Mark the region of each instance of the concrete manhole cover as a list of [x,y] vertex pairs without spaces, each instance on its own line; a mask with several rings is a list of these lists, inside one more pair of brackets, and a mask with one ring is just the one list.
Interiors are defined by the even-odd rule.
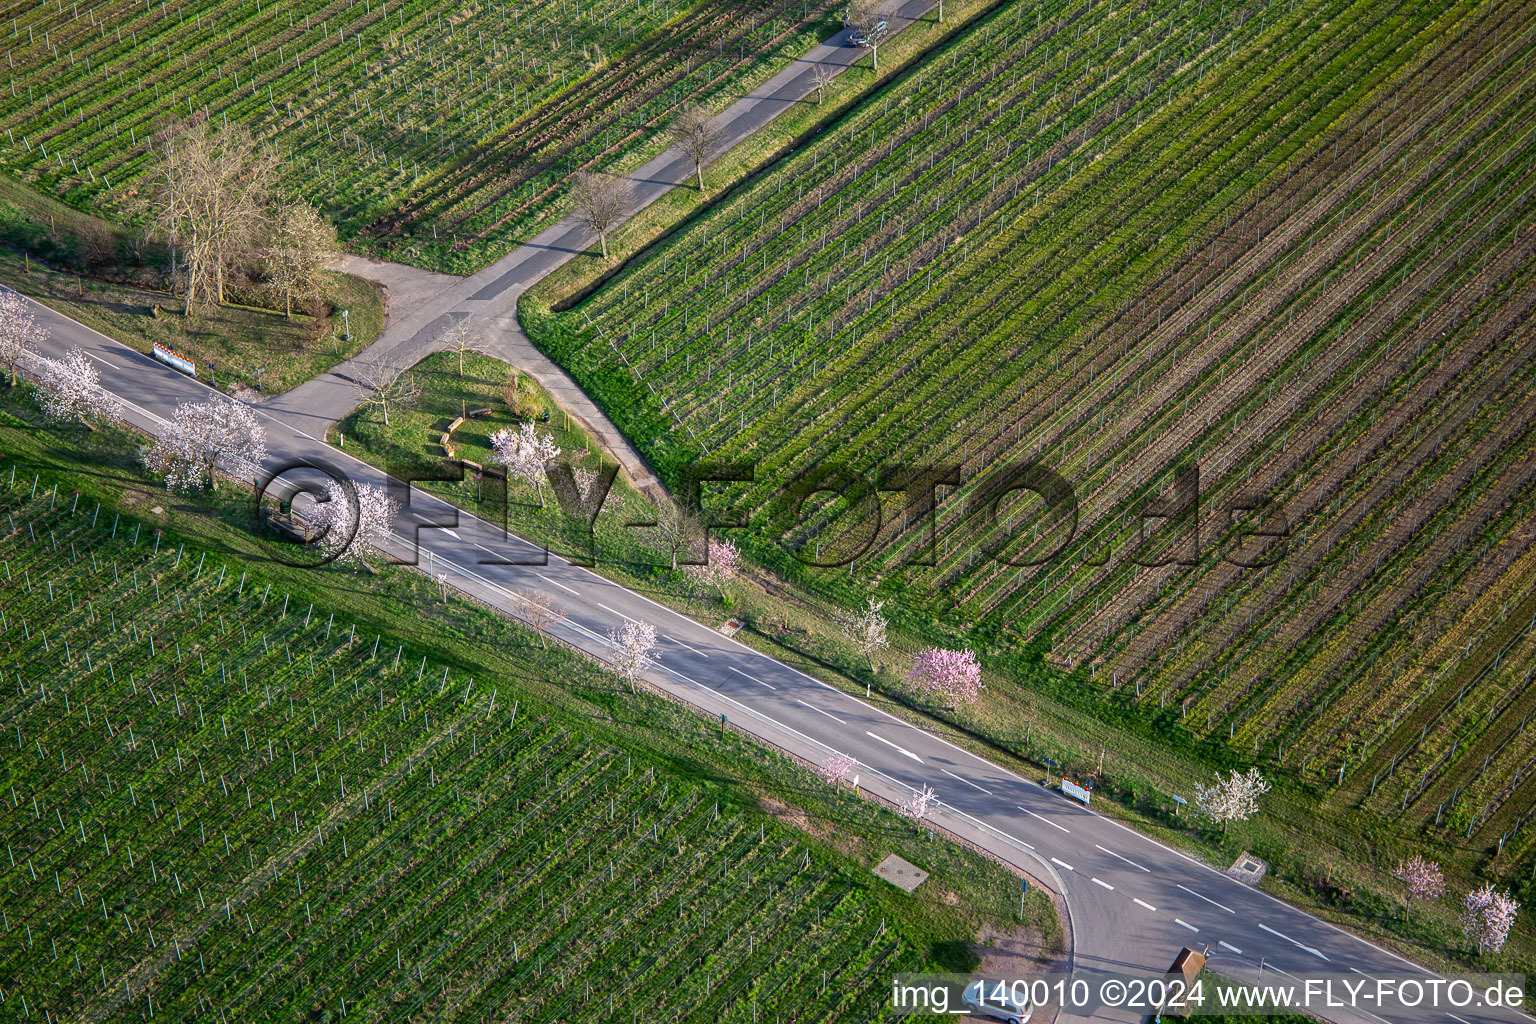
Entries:
[[1257,885],[1267,871],[1267,863],[1246,850],[1237,859],[1228,871],[1228,875],[1251,885]]
[[929,873],[920,869],[895,854],[887,856],[875,869],[876,874],[907,892],[912,892],[925,880],[929,877]]

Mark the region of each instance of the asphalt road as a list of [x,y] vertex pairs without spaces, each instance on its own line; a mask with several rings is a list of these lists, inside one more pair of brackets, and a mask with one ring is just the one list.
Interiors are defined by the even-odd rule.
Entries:
[[[659,657],[645,676],[650,683],[785,750],[820,764],[835,750],[855,757],[861,787],[893,801],[903,800],[916,786],[932,785],[941,801],[930,820],[1042,880],[1065,897],[1078,970],[1165,970],[1182,945],[1211,948],[1211,967],[1238,978],[1257,976],[1261,959],[1267,981],[1318,971],[1368,977],[1423,969],[1153,841],[1033,780],[1020,777],[647,599],[414,489],[387,553],[448,577],[454,588],[514,616],[516,587],[553,594],[562,617],[551,634],[600,660],[610,655],[606,634],[629,619],[650,622],[659,631]],[[98,363],[104,387],[124,402],[129,421],[151,430],[181,402],[209,398],[207,387],[40,305],[37,314],[50,331],[46,355],[79,345]],[[269,469],[298,462],[332,466],[358,483],[388,484],[384,475],[259,406],[255,407],[268,433]],[[1469,1007],[1452,1014],[1440,1010],[1392,1014],[1389,1019],[1464,1024],[1526,1019],[1501,1008]],[[1365,1011],[1338,1010],[1327,1015],[1338,1022],[1377,1024],[1384,1018]],[[1131,1020],[1137,1015],[1123,1011],[1096,1019]]]

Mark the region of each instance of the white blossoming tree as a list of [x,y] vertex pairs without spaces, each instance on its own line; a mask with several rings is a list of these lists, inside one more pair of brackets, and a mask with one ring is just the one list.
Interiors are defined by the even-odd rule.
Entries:
[[1223,779],[1218,772],[1214,784],[1207,786],[1196,783],[1195,788],[1195,804],[1198,811],[1212,821],[1221,824],[1224,834],[1232,821],[1244,821],[1256,813],[1259,799],[1270,790],[1270,785],[1260,774],[1256,767],[1244,774],[1233,769],[1228,778]]
[[61,423],[77,422],[93,429],[96,420],[117,420],[122,418],[122,408],[113,396],[101,388],[99,370],[80,347],[71,347],[61,360],[45,359],[42,364],[41,378],[43,411],[48,418]]
[[[865,608],[839,615],[837,621],[841,633],[854,649],[864,656],[872,673],[874,669],[872,654],[889,646],[887,635],[887,620],[882,613],[883,603],[870,598]],[[871,684],[867,682],[866,697],[870,696]]]
[[508,472],[536,488],[540,507],[544,505],[542,490],[547,465],[559,457],[562,450],[555,444],[551,433],[539,434],[532,422],[525,422],[515,431],[505,428],[495,432],[490,439],[496,462],[506,468]]
[[930,786],[922,785],[916,789],[900,806],[899,811],[902,815],[909,818],[915,822],[921,822],[928,814],[936,801],[936,793]]
[[647,623],[627,620],[622,626],[610,632],[608,638],[614,649],[614,669],[621,677],[630,683],[633,692],[636,688],[636,683],[646,668],[657,656],[655,652],[657,633],[655,627]]
[[0,288],[0,362],[4,362],[10,383],[14,387],[19,377],[22,357],[28,352],[37,349],[46,340],[47,331],[37,320],[29,304],[23,296],[13,290]]
[[1461,923],[1465,937],[1477,944],[1479,953],[1497,952],[1502,948],[1517,917],[1520,906],[1507,891],[1496,891],[1491,883],[1469,892],[1464,896]]
[[255,414],[247,405],[222,398],[213,398],[206,401],[183,403],[176,408],[171,419],[161,426],[154,442],[141,451],[141,460],[148,470],[164,477],[168,489],[191,490],[206,485],[217,490],[216,470],[221,464],[226,472],[243,477],[253,476],[266,456],[266,435]]
[[355,485],[351,497],[342,483],[329,480],[326,485],[328,500],[316,503],[316,512],[325,531],[318,541],[322,550],[339,562],[351,562],[371,570],[368,560],[368,551],[380,551],[402,506],[382,488],[371,484]]

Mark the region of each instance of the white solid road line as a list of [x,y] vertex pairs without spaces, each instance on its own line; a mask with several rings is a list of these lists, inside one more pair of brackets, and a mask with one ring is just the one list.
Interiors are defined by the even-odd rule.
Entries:
[[93,359],[121,372],[122,368],[111,362],[91,352],[86,351],[86,355]]
[[924,763],[922,758],[918,755],[879,735],[866,731],[866,735],[895,749],[905,755],[920,763]]
[[1448,1013],[1447,1015],[1460,1024],[1470,1024],[1465,1019],[1458,1016],[1452,1013]]
[[1092,881],[1102,887],[1112,891],[1116,888],[1109,883],[1103,881],[1097,877],[1093,877]]
[[1096,848],[1144,872],[1150,873],[1149,869],[1132,860],[1121,855],[1098,844],[1095,844]]
[[740,675],[771,690],[776,690],[776,687],[744,672],[734,666],[730,666],[730,669]]
[[1178,887],[1204,901],[1229,913],[1236,913],[1231,909],[1179,883]]
[[993,795],[990,791],[968,779],[947,770],[941,767],[940,771],[949,776],[989,795]]
[[1329,958],[1315,948],[1304,944],[1262,923],[1258,926],[1263,930],[1277,936],[1318,957],[1327,961]]
[[662,634],[664,638],[669,640],[681,646],[698,655],[707,659],[709,655],[702,651],[679,639],[668,634]]
[[554,580],[553,580],[541,573],[535,572],[534,574],[547,582],[559,587],[576,596],[580,596],[579,592]]
[[806,707],[823,715],[841,724],[846,725],[846,721],[831,714],[822,709],[797,698],[797,703],[801,704]]
[[1186,922],[1179,918],[1175,918],[1175,923],[1180,925],[1194,932],[1199,932],[1199,928]]
[[1070,830],[1020,805],[1015,805],[1026,813],[1067,834]]
[[1242,950],[1223,940],[1218,940],[1218,945],[1228,950],[1237,955],[1242,955]]
[[1075,871],[1075,869],[1072,865],[1053,856],[1051,857],[1051,861],[1064,868],[1071,871]]
[[1155,912],[1156,908],[1149,904],[1139,898],[1133,898],[1133,902],[1149,910]]

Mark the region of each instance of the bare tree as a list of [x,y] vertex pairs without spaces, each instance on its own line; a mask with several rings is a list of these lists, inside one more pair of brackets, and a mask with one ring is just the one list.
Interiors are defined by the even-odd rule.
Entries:
[[818,105],[823,102],[825,92],[831,85],[835,79],[836,73],[832,68],[825,64],[818,63],[812,70],[811,81],[812,87],[815,91]]
[[182,251],[186,277],[186,312],[191,313],[200,299],[209,296],[222,305],[225,273],[242,253],[248,252],[259,233],[276,166],[275,157],[238,127],[215,130],[203,121],[172,131],[154,148],[160,159],[158,192],[151,213],[171,242],[173,266],[178,245]]
[[535,414],[536,388],[531,378],[514,367],[509,367],[506,381],[503,385],[502,394],[503,400],[514,415],[521,419],[533,419]]
[[702,533],[702,529],[695,519],[679,506],[670,501],[664,500],[658,503],[655,526],[663,547],[669,556],[672,570],[677,571],[679,554],[693,549],[695,539]]
[[360,400],[363,404],[376,405],[381,408],[385,425],[389,424],[389,411],[391,406],[400,407],[416,399],[420,394],[420,387],[403,368],[396,368],[377,358],[363,360],[358,366],[353,382]]
[[563,619],[563,615],[550,595],[523,588],[514,591],[517,613],[533,628],[539,633],[542,646],[547,649],[546,634],[551,627]]
[[465,316],[454,321],[438,336],[437,341],[443,350],[457,353],[458,357],[460,377],[464,375],[464,357],[466,353],[474,350],[479,339],[478,329],[471,316]]
[[30,305],[22,295],[10,289],[0,289],[0,360],[5,363],[11,386],[16,385],[19,376],[21,360],[28,351],[37,348],[46,340],[47,330],[38,322]]
[[874,0],[852,0],[846,10],[843,19],[845,26],[857,33],[858,45],[870,50],[872,57],[872,70],[878,71],[878,48],[884,42],[885,28],[885,20],[880,13]]
[[572,208],[578,219],[599,237],[601,256],[607,259],[606,235],[621,220],[630,201],[632,190],[628,179],[619,176],[578,171],[573,178],[571,197]]
[[667,129],[674,144],[694,163],[699,191],[703,190],[702,166],[709,156],[719,138],[708,110],[702,106],[692,105],[683,110]]
[[161,426],[153,443],[142,450],[141,460],[147,469],[163,477],[169,489],[190,490],[205,485],[217,490],[216,468],[219,462],[224,462],[226,470],[245,476],[252,476],[266,456],[266,435],[252,410],[246,405],[223,398],[214,398],[204,402],[178,404],[170,420]]
[[266,269],[275,291],[284,299],[285,316],[290,317],[294,300],[307,301],[318,297],[325,269],[336,257],[338,252],[335,231],[312,206],[300,202],[285,205],[276,214],[270,236],[262,254]]

